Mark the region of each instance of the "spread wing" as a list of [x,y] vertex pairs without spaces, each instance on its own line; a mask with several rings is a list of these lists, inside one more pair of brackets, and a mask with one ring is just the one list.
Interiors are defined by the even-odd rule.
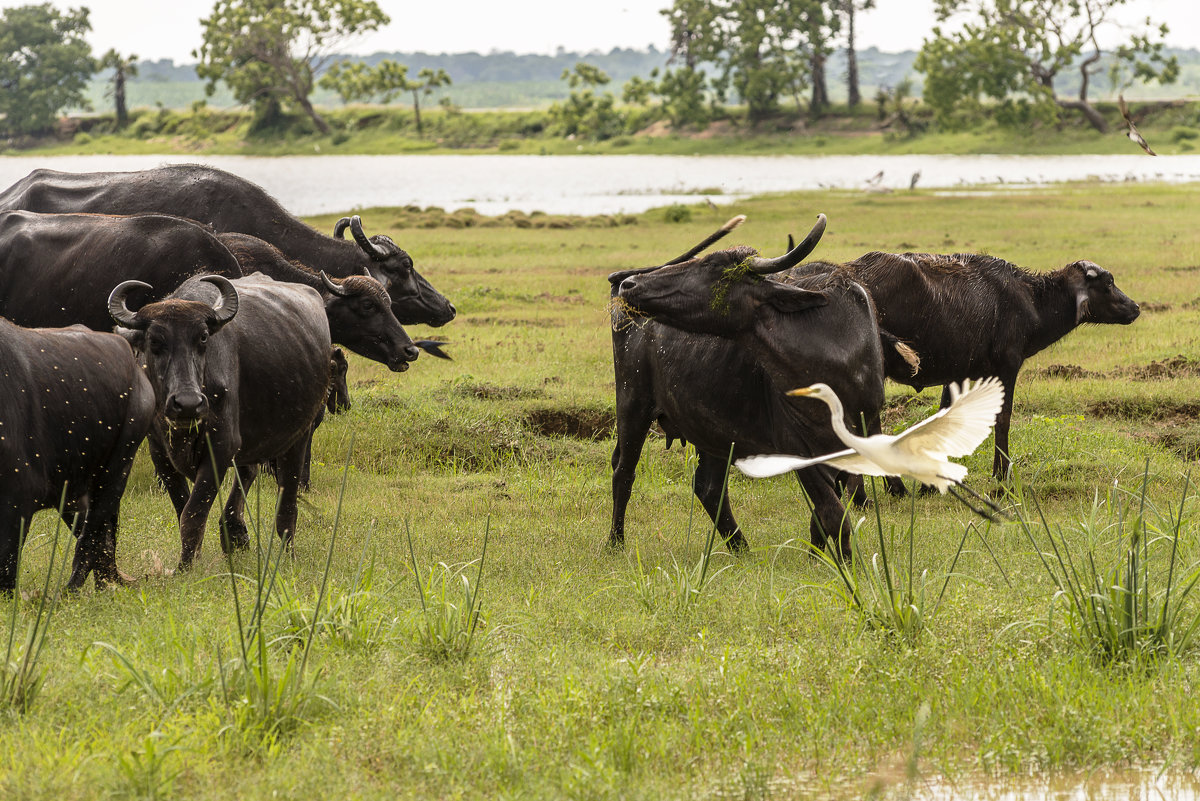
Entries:
[[973,452],[988,436],[1003,405],[1005,388],[997,377],[990,377],[972,386],[969,380],[963,382],[961,391],[954,383],[950,385],[952,400],[951,405],[895,436],[894,446],[906,452],[940,458],[964,456]]
[[810,458],[785,455],[759,455],[736,460],[735,465],[746,475],[756,478],[768,477],[820,464],[824,464],[852,473],[879,476],[889,475],[872,462],[851,449],[847,449],[829,454]]

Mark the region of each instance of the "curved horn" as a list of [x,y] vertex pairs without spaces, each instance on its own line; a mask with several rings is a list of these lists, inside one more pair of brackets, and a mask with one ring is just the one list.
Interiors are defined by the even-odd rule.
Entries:
[[335,283],[324,271],[320,271],[320,277],[326,290],[336,296],[345,297],[351,294],[342,284]]
[[750,271],[760,274],[767,274],[781,271],[799,264],[816,246],[825,230],[827,219],[824,214],[819,214],[815,225],[803,241],[783,255],[774,259],[766,259],[758,258],[752,259],[749,265]]
[[149,325],[149,320],[141,320],[136,313],[128,309],[125,298],[129,290],[137,287],[152,289],[151,285],[137,280],[127,280],[115,286],[108,299],[108,309],[111,317],[120,325],[130,329],[143,330]]
[[370,241],[363,231],[361,219],[357,214],[350,218],[350,229],[355,240],[362,249],[374,260],[381,260],[387,257],[388,253]]
[[722,227],[710,235],[703,241],[679,256],[667,262],[663,266],[673,265],[688,261],[709,247],[727,234],[741,225],[746,219],[746,215],[737,215],[725,223]]
[[229,322],[237,313],[239,305],[239,297],[236,289],[228,279],[219,275],[208,275],[201,278],[201,280],[212,284],[220,290],[221,295],[219,301],[213,307],[216,323],[220,326]]
[[351,221],[350,217],[343,217],[336,222],[333,235],[338,239],[344,239],[344,235],[345,229],[349,226]]

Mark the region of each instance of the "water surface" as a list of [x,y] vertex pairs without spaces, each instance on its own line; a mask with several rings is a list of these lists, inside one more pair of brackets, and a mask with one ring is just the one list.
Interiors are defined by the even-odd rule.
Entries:
[[8,186],[38,166],[75,172],[139,170],[167,163],[204,163],[231,171],[262,185],[295,214],[314,214],[378,206],[438,206],[448,210],[471,207],[486,215],[516,210],[566,214],[634,213],[677,202],[694,203],[705,197],[720,204],[759,194],[828,188],[869,192],[907,191],[915,176],[918,189],[938,189],[987,185],[1034,186],[1066,181],[1200,181],[1200,155],[1152,156],[1132,154],[1071,156],[931,155],[861,156],[661,156],[634,155],[574,156],[449,155],[244,157],[240,156],[108,156],[0,157],[0,186]]

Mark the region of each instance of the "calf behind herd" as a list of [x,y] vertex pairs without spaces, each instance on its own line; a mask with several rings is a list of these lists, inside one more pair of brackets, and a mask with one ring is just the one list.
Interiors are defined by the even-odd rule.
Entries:
[[[230,468],[238,474],[220,515],[221,545],[226,550],[248,547],[243,494],[269,462],[279,484],[276,533],[290,543],[296,526],[298,492],[306,480],[312,432],[325,410],[345,407],[345,357],[335,344],[401,372],[424,350],[443,357],[437,343],[410,340],[403,324],[443,325],[455,317],[455,307],[417,272],[409,255],[386,236],[367,236],[358,217],[343,218],[326,237],[295,218],[258,186],[229,173],[196,164],[136,172],[73,174],[38,169],[0,194],[0,592],[14,589],[22,541],[36,510],[59,509],[78,537],[68,588],[78,589],[92,573],[98,586],[129,581],[116,566],[119,507],[135,454],[143,441],[179,518],[182,569],[199,554],[209,513]],[[804,261],[824,232],[823,216],[804,241],[772,260],[743,247],[699,255],[742,221],[738,217],[675,260],[610,275],[617,417],[610,544],[623,544],[625,512],[641,450],[652,423],[698,449],[694,491],[732,550],[747,547],[726,498],[725,460],[770,452],[815,456],[841,449],[826,411],[787,390],[824,382],[841,400],[847,425],[865,434],[879,433],[884,377],[918,388],[996,375],[1005,393],[996,424],[995,474],[1006,474],[1013,389],[1023,361],[1084,323],[1132,323],[1140,311],[1099,265],[1082,260],[1048,274],[1034,274],[989,256],[869,253],[845,265]],[[794,472],[813,504],[812,542],[849,554],[849,534],[840,488],[861,500],[861,483],[818,463]]]

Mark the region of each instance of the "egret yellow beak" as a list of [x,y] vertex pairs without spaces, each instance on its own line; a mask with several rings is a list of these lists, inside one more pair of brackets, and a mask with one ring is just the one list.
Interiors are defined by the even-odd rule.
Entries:
[[808,396],[815,393],[815,389],[812,387],[806,387],[802,388],[794,389],[786,393],[787,396],[795,397],[800,396]]

